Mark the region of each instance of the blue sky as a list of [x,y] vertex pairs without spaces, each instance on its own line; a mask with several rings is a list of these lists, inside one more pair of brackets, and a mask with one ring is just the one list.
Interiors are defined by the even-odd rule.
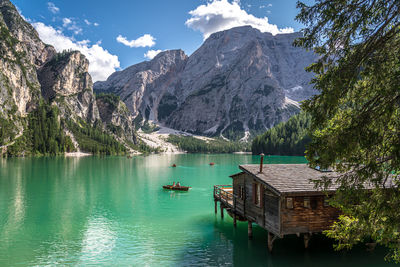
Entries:
[[95,80],[103,80],[115,70],[123,69],[129,66],[151,58],[159,51],[179,48],[189,55],[197,49],[208,35],[214,32],[235,26],[249,24],[262,30],[274,33],[296,31],[300,30],[303,26],[294,20],[297,13],[295,0],[144,0],[115,0],[111,1],[99,0],[95,1],[83,0],[50,0],[11,0],[17,7],[25,18],[35,26],[44,42],[54,45],[59,50],[69,48],[81,50],[89,59],[91,65],[89,70]]

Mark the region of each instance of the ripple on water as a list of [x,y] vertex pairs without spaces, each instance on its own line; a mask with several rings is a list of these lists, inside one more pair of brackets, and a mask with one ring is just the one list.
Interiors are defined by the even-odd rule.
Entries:
[[[300,241],[295,238],[276,242],[273,255],[267,253],[267,234],[262,228],[254,227],[254,237],[252,241],[247,241],[247,223],[238,223],[237,229],[232,228],[232,219],[227,215],[222,221],[218,215],[214,216],[213,185],[232,183],[230,175],[239,171],[237,164],[257,163],[259,159],[250,155],[158,155],[128,159],[124,157],[46,158],[7,159],[1,160],[0,177],[0,266],[21,265],[66,265],[201,266],[331,266],[342,265],[377,266],[383,264],[384,251],[378,249],[373,255],[362,249],[356,249],[344,255],[332,251],[331,243],[315,240],[308,251],[304,250]],[[189,192],[165,191],[160,186],[169,184],[174,180],[193,187]],[[294,157],[265,157],[268,163],[305,163],[304,158]],[[169,168],[174,163],[178,164],[178,168]],[[215,166],[210,167],[209,162],[216,162]]]

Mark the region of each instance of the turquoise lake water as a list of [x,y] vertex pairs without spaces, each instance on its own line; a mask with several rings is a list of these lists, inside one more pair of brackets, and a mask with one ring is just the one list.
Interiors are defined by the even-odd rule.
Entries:
[[[302,240],[296,236],[275,240],[273,254],[267,253],[267,232],[259,227],[253,226],[253,240],[247,240],[247,222],[239,222],[237,228],[233,228],[232,219],[225,213],[224,220],[214,214],[213,185],[232,183],[229,175],[239,172],[238,164],[259,163],[259,157],[248,155],[203,155],[184,154],[180,155],[162,155],[140,156],[129,159],[124,157],[42,158],[0,159],[0,266],[51,265],[59,264],[68,265],[167,266],[356,266],[390,266],[383,259],[385,252],[384,247],[368,253],[362,244],[349,252],[335,252],[332,248],[333,242],[322,236],[312,236],[309,249],[304,249]],[[162,189],[162,185],[170,183],[175,180],[193,187],[189,192],[171,192]],[[301,157],[266,157],[266,163],[304,163],[305,159]],[[176,168],[169,167],[174,163],[178,164]],[[215,162],[215,166],[209,166],[209,162]]]

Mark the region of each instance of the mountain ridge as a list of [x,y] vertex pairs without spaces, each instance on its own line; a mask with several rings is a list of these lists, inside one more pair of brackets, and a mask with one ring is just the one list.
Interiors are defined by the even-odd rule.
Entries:
[[[297,102],[308,98],[317,93],[309,83],[313,75],[303,69],[316,59],[316,55],[291,45],[295,39],[300,37],[301,33],[273,35],[269,33],[263,33],[249,26],[242,26],[219,32],[213,33],[195,52],[188,56],[181,50],[170,50],[161,52],[152,60],[139,63],[114,73],[105,81],[94,83],[95,92],[109,92],[120,96],[132,113],[143,121],[151,121],[178,130],[201,135],[219,136],[233,140],[242,139],[270,128],[274,125],[289,118],[299,110]],[[154,70],[154,66],[160,67]]]

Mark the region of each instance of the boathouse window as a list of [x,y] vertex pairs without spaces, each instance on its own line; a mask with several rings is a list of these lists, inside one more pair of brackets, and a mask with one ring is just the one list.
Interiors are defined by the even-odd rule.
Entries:
[[293,198],[286,198],[286,205],[287,209],[293,209]]
[[257,183],[253,183],[253,203],[258,206],[260,207],[261,205],[261,201],[262,203],[261,199],[262,195],[261,197],[261,184]]
[[306,208],[310,208],[310,198],[308,197],[304,197],[304,207]]
[[312,197],[310,201],[310,205],[312,210],[313,210],[317,209],[318,203],[318,199],[316,197]]
[[239,198],[242,200],[244,200],[245,195],[244,188],[241,184],[239,187]]

